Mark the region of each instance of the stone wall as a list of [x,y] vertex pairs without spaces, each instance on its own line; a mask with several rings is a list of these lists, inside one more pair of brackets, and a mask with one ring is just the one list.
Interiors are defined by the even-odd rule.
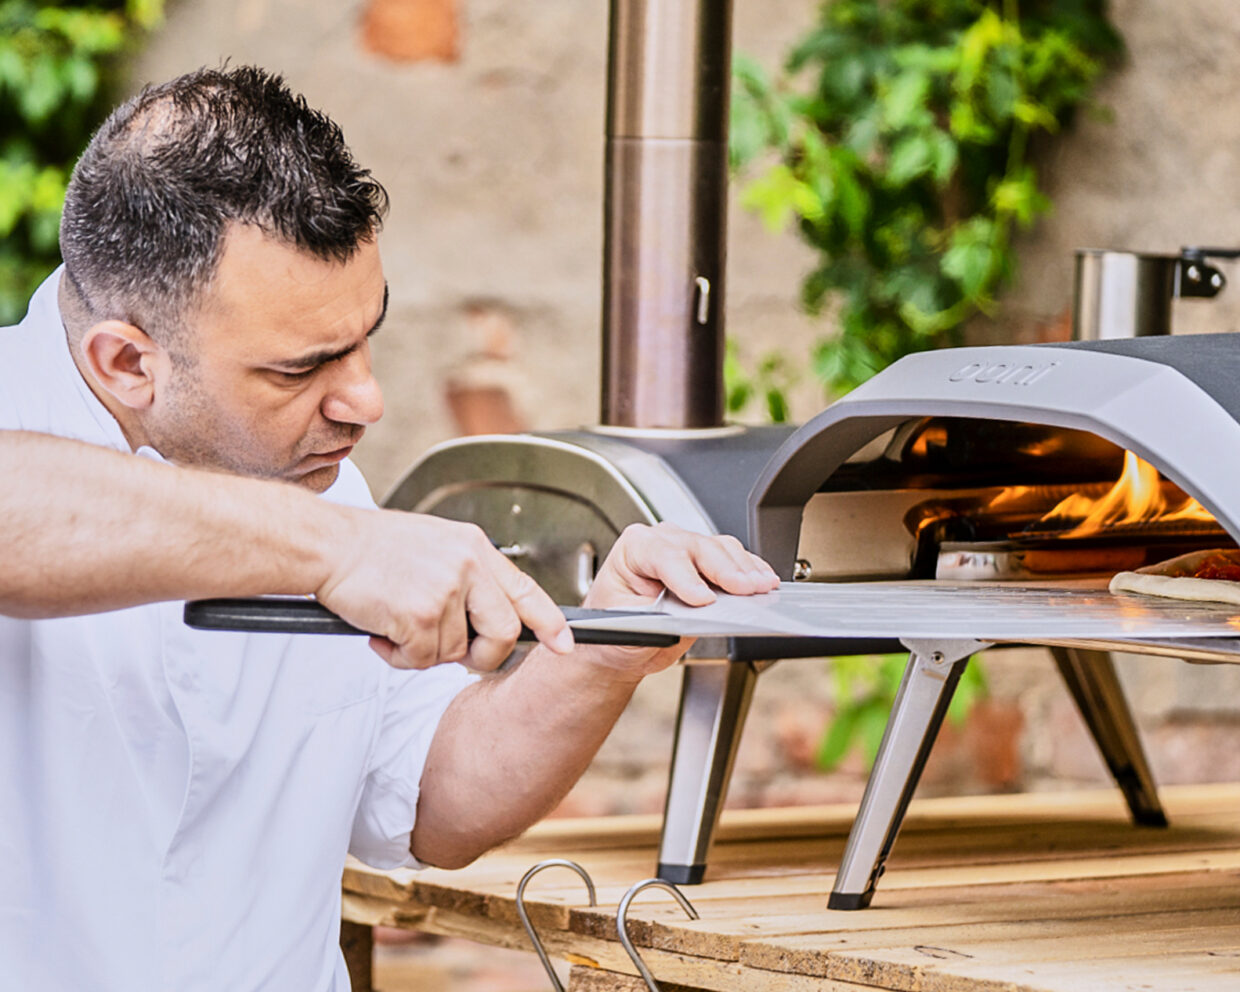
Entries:
[[[392,292],[389,319],[373,347],[389,410],[356,455],[380,496],[428,445],[462,432],[573,427],[597,418],[606,3],[577,0],[374,0],[352,5],[320,0],[172,0],[168,23],[135,66],[134,85],[228,58],[275,68],[341,123],[358,156],[388,186],[394,207],[381,242]],[[1240,105],[1233,93],[1240,56],[1240,6],[1208,0],[1115,0],[1111,8],[1130,49],[1125,65],[1100,88],[1107,119],[1087,115],[1051,149],[1044,171],[1056,211],[1021,240],[1021,268],[1000,318],[977,333],[1000,341],[1045,338],[1062,334],[1070,304],[1073,247],[1172,250],[1187,243],[1240,244],[1240,197],[1236,192]],[[945,792],[1103,782],[1106,776],[1044,651],[999,652],[989,665],[993,696],[964,730],[948,729],[927,773],[926,788]],[[832,777],[813,771],[811,757],[831,709],[823,662],[784,662],[761,677],[731,796],[733,803],[758,804],[857,797],[864,777],[855,758]],[[1161,781],[1233,778],[1240,774],[1240,727],[1234,718],[1240,672],[1127,658],[1122,663]],[[820,327],[797,311],[798,282],[811,259],[791,235],[771,235],[734,203],[730,215],[728,326],[744,351],[754,356],[775,345],[801,356]],[[649,680],[564,812],[651,810],[660,806],[679,681],[676,671]],[[813,0],[735,0],[735,47],[773,67],[813,14]],[[1240,286],[1213,303],[1176,304],[1179,330],[1233,329],[1240,325]],[[821,398],[807,375],[794,395],[794,416],[809,417]]]

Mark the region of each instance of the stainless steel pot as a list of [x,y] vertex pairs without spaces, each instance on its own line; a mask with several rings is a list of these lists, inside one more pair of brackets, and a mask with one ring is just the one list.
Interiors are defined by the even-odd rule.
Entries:
[[1238,258],[1240,251],[1233,249],[1183,248],[1179,254],[1145,254],[1123,251],[1080,249],[1076,253],[1073,319],[1073,337],[1079,341],[1171,334],[1171,302],[1178,297],[1212,298],[1226,286],[1226,279],[1220,271],[1209,263],[1208,258]]

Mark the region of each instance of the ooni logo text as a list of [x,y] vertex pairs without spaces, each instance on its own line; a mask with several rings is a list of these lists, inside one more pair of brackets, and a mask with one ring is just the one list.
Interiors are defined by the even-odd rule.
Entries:
[[971,362],[948,377],[950,382],[1002,383],[1024,386],[1030,385],[1046,376],[1058,363],[1052,362],[1038,364],[1013,362]]

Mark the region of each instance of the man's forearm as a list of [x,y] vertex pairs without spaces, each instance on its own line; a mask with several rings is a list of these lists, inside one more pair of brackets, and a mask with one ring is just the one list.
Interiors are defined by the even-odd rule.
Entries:
[[636,680],[616,678],[592,665],[582,656],[592,649],[583,647],[565,658],[536,648],[515,672],[484,680],[462,693],[445,714],[434,738],[423,774],[412,851],[424,863],[450,868],[463,866],[491,847],[513,838],[550,811],[583,773],[632,695]]
[[0,430],[0,465],[5,466],[0,498],[5,567],[0,570],[0,614],[29,617],[69,615],[126,607],[150,601],[224,595],[313,592],[327,578],[327,546],[348,530],[347,512],[287,484],[171,467],[83,443],[37,434]]

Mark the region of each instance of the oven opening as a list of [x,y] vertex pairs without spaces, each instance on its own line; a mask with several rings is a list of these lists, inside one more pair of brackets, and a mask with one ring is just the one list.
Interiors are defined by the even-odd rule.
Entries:
[[1190,551],[1237,546],[1204,506],[1135,454],[1089,432],[1036,424],[964,418],[933,417],[907,421],[861,449],[825,481],[803,509],[798,572],[814,580],[921,579],[996,581],[1106,580],[1117,571],[1133,569]]

